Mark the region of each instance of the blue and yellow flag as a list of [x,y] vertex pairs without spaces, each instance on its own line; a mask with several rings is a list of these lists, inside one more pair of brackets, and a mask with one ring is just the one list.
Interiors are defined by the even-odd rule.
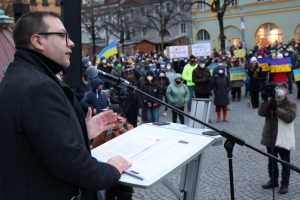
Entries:
[[112,42],[107,46],[97,55],[96,59],[96,63],[99,64],[100,62],[100,58],[105,57],[106,59],[113,55],[117,54],[118,53],[117,46],[116,42],[114,41]]

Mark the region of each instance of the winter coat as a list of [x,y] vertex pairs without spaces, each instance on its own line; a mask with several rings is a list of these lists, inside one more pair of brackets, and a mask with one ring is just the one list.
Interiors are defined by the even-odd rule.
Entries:
[[194,86],[195,84],[192,80],[192,74],[194,69],[197,68],[198,64],[193,65],[189,64],[186,64],[184,67],[182,74],[182,77],[184,81],[185,79],[187,86]]
[[212,87],[212,78],[209,69],[205,67],[206,68],[202,68],[198,67],[194,69],[192,75],[192,80],[195,84],[195,95],[196,97],[200,95],[209,95],[211,91]]
[[[146,80],[143,80],[141,84],[141,90],[152,96],[161,100],[162,98],[162,94],[160,86],[158,82],[155,79],[150,82]],[[157,102],[146,97],[143,97],[143,103],[147,108],[158,107],[161,105]]]
[[224,106],[229,104],[229,95],[230,85],[229,78],[226,76],[220,76],[219,74],[215,74],[213,77],[213,86],[214,100],[214,104],[220,106]]
[[[175,81],[174,83],[170,84],[167,89],[166,94],[166,96],[169,101],[170,105],[174,106],[175,107],[184,107],[189,98],[189,91],[186,85],[182,83],[181,84],[177,84]],[[175,80],[177,78],[181,78],[181,74],[180,76],[179,74],[175,76]]]
[[271,114],[270,111],[270,103],[269,103],[265,101],[261,104],[260,105],[258,111],[259,116],[265,117],[265,123],[263,129],[261,141],[261,145],[262,144],[268,147],[274,147],[276,142],[278,127],[278,117],[282,120],[287,123],[290,123],[295,120],[297,112],[297,110],[296,103],[290,99],[286,98],[284,101],[279,104],[276,113]]
[[96,109],[97,113],[99,113],[103,111],[103,109],[107,108],[109,105],[108,96],[101,90],[96,90],[99,85],[104,83],[100,79],[96,78],[91,80],[91,84],[92,90],[91,90],[85,95],[81,101],[81,104],[85,111],[87,111],[88,108]]
[[71,89],[64,83],[57,79],[56,74],[64,68],[36,51],[25,49],[18,49],[15,55],[14,60],[9,66],[6,75],[0,85],[0,112],[5,114],[0,114],[0,157],[1,161],[0,168],[0,199],[11,200],[69,200],[78,194],[81,188],[83,200],[97,200],[96,191],[106,189],[115,184],[120,177],[119,171],[114,167],[108,164],[99,162],[91,156],[84,115]]
[[260,92],[262,88],[261,77],[262,79],[262,72],[261,68],[252,66],[250,66],[250,68],[248,70],[248,76],[250,77],[249,86],[249,91],[252,92]]

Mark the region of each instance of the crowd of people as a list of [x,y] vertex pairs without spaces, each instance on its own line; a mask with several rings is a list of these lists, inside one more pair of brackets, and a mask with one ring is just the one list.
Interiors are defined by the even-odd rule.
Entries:
[[[258,108],[262,93],[267,84],[271,82],[283,82],[287,83],[289,92],[293,93],[293,83],[296,82],[298,89],[298,99],[300,99],[300,81],[294,81],[293,70],[300,67],[300,59],[299,55],[300,49],[297,44],[293,40],[287,44],[270,45],[266,47],[262,46],[255,46],[246,53],[245,57],[235,57],[233,52],[241,47],[230,48],[228,52],[223,52],[212,51],[211,56],[201,57],[196,57],[192,55],[188,58],[170,59],[158,54],[143,53],[132,56],[116,55],[109,58],[101,58],[99,63],[92,65],[96,61],[85,57],[82,64],[83,73],[83,77],[82,85],[76,90],[76,94],[86,111],[86,101],[81,100],[83,93],[89,90],[88,81],[98,76],[90,72],[90,68],[96,68],[111,74],[128,80],[135,86],[155,97],[183,111],[186,107],[187,112],[191,112],[191,104],[192,98],[213,98],[216,109],[217,122],[221,122],[221,110],[223,113],[223,121],[228,122],[227,110],[230,102],[240,101],[242,97],[242,88],[245,87],[244,91],[245,97],[250,96],[250,105],[254,108]],[[106,93],[107,100],[103,103],[102,108],[108,106],[107,101],[111,104],[118,104],[123,107],[130,123],[137,127],[138,119],[144,122],[154,122],[159,121],[160,109],[163,115],[167,115],[167,108],[154,101],[141,96],[125,88],[117,88],[108,83],[104,83],[100,93]],[[291,71],[276,73],[272,73],[270,71],[263,71],[259,64],[258,60],[262,58],[275,59],[291,57]],[[230,68],[241,67],[245,69],[245,79],[237,80],[231,80],[230,75]],[[177,123],[177,113],[172,111],[172,121]],[[184,122],[183,118],[179,114],[180,120],[180,124]],[[101,106],[95,103],[94,108]],[[211,64],[216,67],[210,68]],[[99,103],[101,95],[99,94]],[[183,92],[179,94],[179,90]]]
[[[106,199],[132,199],[133,188],[117,184],[121,174],[132,165],[128,160],[121,156],[114,156],[105,163],[97,161],[91,154],[92,149],[136,127],[140,115],[142,122],[159,122],[161,108],[167,114],[167,108],[158,101],[141,96],[137,91],[115,85],[100,78],[97,70],[125,79],[134,86],[160,100],[167,102],[179,110],[191,112],[192,97],[207,99],[213,98],[217,118],[216,122],[222,121],[229,122],[228,113],[230,102],[241,101],[241,88],[245,86],[245,95],[250,94],[252,108],[258,108],[258,114],[266,119],[261,143],[267,147],[267,152],[288,162],[290,161],[290,151],[295,147],[293,139],[289,139],[288,144],[278,141],[278,136],[284,132],[294,137],[294,130],[286,128],[296,119],[297,104],[286,95],[293,92],[293,69],[299,69],[299,46],[293,41],[286,45],[278,44],[265,47],[255,46],[244,58],[234,57],[234,48],[224,54],[213,51],[210,56],[197,58],[192,55],[188,58],[170,60],[162,55],[142,53],[133,56],[117,55],[107,58],[101,58],[97,66],[95,60],[83,59],[82,68],[83,70],[81,84],[75,89],[76,99],[71,88],[63,82],[63,71],[70,66],[70,56],[74,45],[58,15],[52,12],[40,11],[25,14],[17,21],[13,34],[16,50],[14,60],[7,68],[0,86],[0,112],[6,114],[0,115],[1,124],[0,133],[0,158],[5,161],[0,166],[0,199],[76,199],[99,200],[97,191],[106,189]],[[290,70],[274,73],[261,69],[259,58],[279,59],[289,57],[291,61],[289,64]],[[279,175],[277,164],[270,160],[268,167],[270,180],[261,187],[265,189],[277,187]],[[288,192],[290,169],[285,166],[282,169],[282,179],[279,193],[284,194]],[[231,79],[230,69],[241,66],[245,72],[245,79]],[[184,117],[172,110],[172,121],[184,124]],[[297,99],[300,99],[300,82],[296,80],[298,91]]]

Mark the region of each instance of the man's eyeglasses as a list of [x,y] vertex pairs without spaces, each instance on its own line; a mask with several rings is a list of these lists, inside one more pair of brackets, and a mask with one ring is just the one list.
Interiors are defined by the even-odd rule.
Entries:
[[66,45],[68,45],[68,41],[70,38],[68,33],[66,32],[41,32],[37,34],[42,35],[58,35],[63,36],[66,40]]

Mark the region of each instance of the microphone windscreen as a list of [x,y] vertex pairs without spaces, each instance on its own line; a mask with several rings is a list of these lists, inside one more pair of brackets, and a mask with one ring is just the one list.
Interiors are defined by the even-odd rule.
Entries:
[[96,66],[89,66],[86,70],[87,78],[90,79],[94,78],[98,76],[98,70]]

